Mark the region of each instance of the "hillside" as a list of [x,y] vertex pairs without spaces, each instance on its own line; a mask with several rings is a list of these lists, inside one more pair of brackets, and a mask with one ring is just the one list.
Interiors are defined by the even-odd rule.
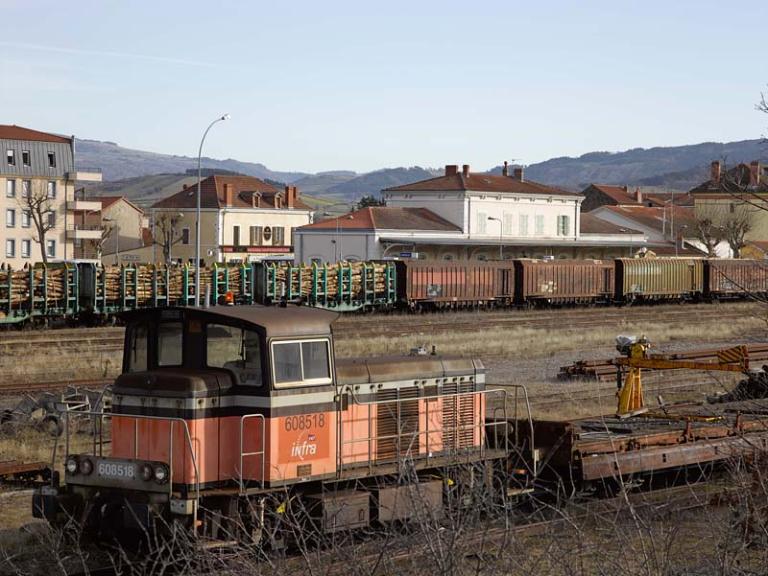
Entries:
[[[725,160],[727,164],[768,158],[768,144],[763,140],[747,140],[727,143],[712,142],[674,147],[637,148],[621,152],[593,152],[577,157],[561,157],[530,165],[526,169],[526,176],[532,180],[576,190],[580,190],[590,183],[654,185],[687,190],[702,182],[707,176],[710,163],[714,160]],[[492,171],[500,172],[502,167],[497,167]]]
[[[687,190],[706,179],[710,162],[716,159],[725,160],[727,164],[758,159],[768,160],[768,144],[763,140],[746,140],[726,143],[711,142],[685,146],[640,148],[619,152],[591,152],[578,157],[560,157],[527,166],[526,177],[532,180],[579,191],[592,182],[613,184],[646,185]],[[141,204],[146,205],[181,188],[182,184],[195,182],[196,158],[161,154],[125,148],[113,143],[88,140],[77,140],[78,166],[102,168],[105,182],[91,189],[96,194],[123,194]],[[297,185],[304,194],[324,198],[331,202],[354,201],[365,195],[378,195],[383,188],[404,184],[432,177],[441,171],[418,167],[387,168],[363,174],[344,170],[320,172],[316,174],[274,171],[261,164],[242,162],[233,159],[221,160],[207,158],[202,162],[207,171],[227,171],[251,175],[279,183]],[[489,171],[499,173],[502,167],[498,166]]]
[[[76,145],[77,166],[91,168],[100,168],[105,181],[121,180],[141,176],[160,174],[182,174],[191,169],[197,169],[197,158],[156,153],[126,148],[112,142],[77,139]],[[262,164],[245,162],[232,159],[219,160],[203,157],[201,164],[205,168],[230,171],[262,178],[268,178],[276,181],[290,183],[307,175],[299,172],[284,172],[272,171]]]

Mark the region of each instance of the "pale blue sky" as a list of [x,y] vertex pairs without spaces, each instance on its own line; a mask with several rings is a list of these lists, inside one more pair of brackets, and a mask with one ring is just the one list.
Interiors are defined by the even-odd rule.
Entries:
[[272,169],[313,171],[337,169],[367,170],[389,166],[467,163],[484,170],[509,158],[531,163],[552,157],[593,151],[757,138],[768,132],[768,119],[754,111],[755,104],[768,82],[767,1],[560,1],[388,2],[120,1],[0,0],[0,122],[117,142],[130,147],[194,157],[206,123],[227,111],[233,120],[215,128],[205,145],[208,156],[263,162]]

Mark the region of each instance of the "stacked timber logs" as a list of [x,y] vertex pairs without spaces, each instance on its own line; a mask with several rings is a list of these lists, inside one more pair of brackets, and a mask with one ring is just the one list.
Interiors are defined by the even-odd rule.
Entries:
[[14,308],[26,307],[30,300],[30,293],[34,291],[34,298],[38,300],[45,299],[48,303],[66,298],[66,267],[60,266],[47,268],[37,267],[32,269],[28,267],[18,270],[13,270],[4,267],[0,269],[0,300]]
[[[196,270],[191,267],[147,265],[121,267],[117,266],[104,266],[101,272],[103,275],[105,296],[108,303],[118,302],[124,297],[129,300],[136,299],[138,306],[143,306],[151,302],[155,296],[160,300],[170,303],[181,303],[184,297],[185,275],[187,279],[188,294],[193,296],[194,292]],[[201,294],[209,287],[213,293],[214,273],[219,280],[219,292],[232,292],[235,299],[241,296],[244,270],[240,265],[230,267],[205,267],[201,269],[200,276]],[[123,295],[123,281],[126,289]],[[228,275],[228,283],[223,281]]]
[[[308,298],[312,296],[313,292],[319,296],[326,295],[330,297],[339,293],[351,294],[353,299],[363,300],[364,291],[373,288],[375,295],[385,295],[387,288],[387,263],[341,262],[333,265],[309,265],[293,266],[289,264],[278,264],[274,266],[275,284],[275,296],[284,296],[289,293],[297,298]],[[374,283],[369,282],[372,274]],[[316,287],[313,285],[317,277]],[[367,281],[364,285],[364,277]],[[338,282],[342,282],[341,288]]]

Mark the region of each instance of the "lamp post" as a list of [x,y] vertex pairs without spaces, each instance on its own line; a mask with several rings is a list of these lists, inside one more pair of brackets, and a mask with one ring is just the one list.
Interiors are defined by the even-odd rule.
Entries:
[[201,203],[201,158],[203,145],[206,137],[213,125],[221,121],[229,120],[230,114],[225,114],[210,123],[204,133],[200,143],[198,157],[198,172],[196,202],[196,236],[195,259],[195,285],[194,306],[199,307],[200,301],[199,297],[200,293],[200,237]]
[[[678,256],[678,246],[677,235],[676,233],[673,239],[675,244],[675,256]],[[682,233],[682,231],[688,227],[687,225],[683,225],[678,229],[678,233]],[[680,239],[680,244],[682,245],[683,240],[682,235]]]
[[[334,217],[336,226],[334,239],[332,242],[334,245],[334,261],[339,262],[343,257],[343,246],[339,243],[340,235],[340,223],[339,221],[342,216],[340,213],[335,215],[328,210],[331,208],[341,206],[349,207],[349,203],[336,203],[326,207],[322,214],[324,217]],[[341,259],[339,256],[341,253]],[[352,219],[351,215],[349,218]]]
[[487,220],[493,221],[497,221],[499,224],[499,260],[503,262],[503,221],[499,218],[489,216]]

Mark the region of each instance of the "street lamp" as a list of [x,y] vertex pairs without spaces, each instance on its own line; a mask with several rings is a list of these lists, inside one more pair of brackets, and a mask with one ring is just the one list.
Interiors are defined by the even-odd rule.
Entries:
[[[334,261],[340,262],[339,253],[343,259],[343,246],[339,243],[340,235],[340,225],[339,221],[342,215],[343,214],[337,214],[335,215],[329,211],[329,209],[338,206],[350,207],[348,203],[336,203],[326,207],[322,214],[324,217],[334,217],[336,226],[335,235],[333,242],[334,246]],[[353,219],[353,217],[349,215],[349,219]]]
[[195,260],[195,285],[194,306],[199,307],[200,302],[199,298],[200,292],[200,231],[201,209],[201,158],[203,145],[206,137],[209,131],[216,123],[230,119],[230,114],[225,114],[210,123],[206,129],[201,140],[198,155],[198,172],[196,202],[196,237]]
[[[676,233],[674,238],[673,238],[675,245],[675,256],[678,256],[678,246],[677,235]],[[689,227],[687,225],[683,225],[678,229],[678,233],[682,233],[682,229],[683,230]],[[680,242],[682,248],[682,244],[683,240],[681,235]]]
[[503,233],[503,221],[499,218],[489,216],[488,219],[490,221],[497,221],[499,224],[499,243],[500,241],[499,250],[499,260],[503,262],[503,241],[502,237]]

